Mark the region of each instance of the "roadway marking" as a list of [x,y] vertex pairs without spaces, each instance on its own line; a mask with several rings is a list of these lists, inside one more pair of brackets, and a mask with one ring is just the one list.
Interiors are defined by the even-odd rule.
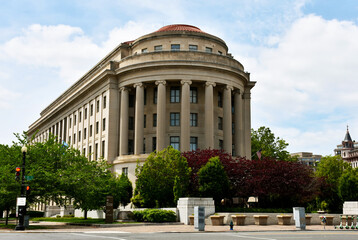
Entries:
[[125,240],[127,239],[115,237],[101,236],[97,235],[83,234],[75,233],[71,233],[72,235],[83,236],[87,237],[102,238],[114,239],[119,240]]
[[82,232],[86,234],[94,233],[107,234],[105,233],[113,234],[118,233],[122,233],[126,234],[131,232],[116,231],[85,231],[87,232]]
[[244,234],[238,235],[230,234],[230,235],[238,238],[253,239],[269,240],[276,240],[278,239],[269,238],[257,237],[246,235],[242,235]]

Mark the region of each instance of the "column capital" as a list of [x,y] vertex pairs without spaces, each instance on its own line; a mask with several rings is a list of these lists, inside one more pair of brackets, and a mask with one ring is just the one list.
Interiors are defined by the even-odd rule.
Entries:
[[186,84],[191,85],[192,83],[192,81],[190,80],[181,80],[181,85],[185,85]]
[[217,85],[215,84],[217,83],[208,81],[204,84],[207,86],[211,86],[215,87]]
[[242,95],[242,91],[240,89],[236,88],[234,88],[233,93],[234,94]]
[[161,85],[166,85],[166,81],[162,80],[159,80],[155,82],[156,85],[163,84]]
[[234,87],[230,85],[226,85],[225,88],[225,90],[229,90],[233,91]]
[[144,87],[143,83],[141,82],[137,83],[136,83],[132,86],[135,88],[140,87]]
[[119,90],[120,92],[125,91],[129,91],[129,88],[127,87],[120,87]]

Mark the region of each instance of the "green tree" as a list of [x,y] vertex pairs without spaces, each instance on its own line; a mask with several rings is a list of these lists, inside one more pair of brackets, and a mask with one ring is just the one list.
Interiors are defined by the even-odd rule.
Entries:
[[228,177],[220,160],[219,157],[213,157],[209,159],[206,165],[201,168],[198,173],[199,183],[199,191],[202,197],[213,197],[216,205],[218,205],[223,198],[227,197],[229,190],[229,181]]
[[132,197],[133,193],[133,187],[131,182],[125,174],[121,174],[120,178],[113,178],[111,182],[111,187],[110,191],[113,196],[114,200],[114,208],[118,208],[119,204],[123,205],[121,206],[126,206],[130,201]]
[[257,152],[261,151],[261,156],[266,157],[273,158],[281,160],[292,160],[296,159],[290,156],[289,152],[285,150],[289,144],[284,140],[278,137],[276,138],[269,128],[262,126],[256,132],[253,128],[251,131],[251,153],[253,159],[258,159]]
[[343,202],[339,195],[339,185],[340,179],[344,172],[352,167],[346,162],[344,162],[340,156],[326,156],[322,157],[317,167],[315,174],[320,180],[321,184],[320,185],[320,193],[318,199],[317,198],[318,204],[320,208],[322,201],[329,211],[338,212],[341,210]]
[[137,181],[136,182],[136,187],[132,201],[136,206],[147,207],[162,207],[175,206],[175,200],[179,197],[185,196],[188,186],[190,174],[190,169],[185,158],[181,156],[180,152],[169,145],[169,147],[159,152],[151,153],[145,162],[143,166],[137,165],[136,172]]
[[339,193],[339,195],[343,201],[357,201],[358,199],[358,169],[352,169],[350,168],[345,171],[344,172],[339,179],[338,189]]

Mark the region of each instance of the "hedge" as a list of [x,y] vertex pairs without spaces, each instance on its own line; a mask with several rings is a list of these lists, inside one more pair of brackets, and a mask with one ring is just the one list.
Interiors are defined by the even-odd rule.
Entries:
[[133,211],[134,217],[136,221],[141,222],[175,222],[176,220],[176,214],[175,212],[170,210],[152,209],[144,209],[146,210],[138,211]]

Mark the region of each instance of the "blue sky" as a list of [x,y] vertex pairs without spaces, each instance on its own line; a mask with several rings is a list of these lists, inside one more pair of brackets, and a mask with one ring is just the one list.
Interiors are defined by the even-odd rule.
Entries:
[[193,25],[226,41],[233,56],[245,66],[245,70],[251,72],[251,79],[258,82],[252,92],[252,127],[256,129],[261,126],[270,127],[276,135],[284,139],[290,144],[288,148],[290,152],[306,151],[324,155],[333,154],[333,148],[343,140],[348,123],[353,140],[358,138],[358,112],[354,110],[358,97],[356,93],[358,76],[358,2],[345,0],[224,0],[220,1],[158,0],[154,1],[144,0],[120,1],[100,0],[72,1],[62,0],[18,0],[10,1],[0,0],[0,144],[10,144],[14,140],[13,133],[27,130],[28,126],[36,120],[43,109],[75,82],[110,51],[123,41],[132,40],[145,34],[152,32],[165,25],[180,23]]

